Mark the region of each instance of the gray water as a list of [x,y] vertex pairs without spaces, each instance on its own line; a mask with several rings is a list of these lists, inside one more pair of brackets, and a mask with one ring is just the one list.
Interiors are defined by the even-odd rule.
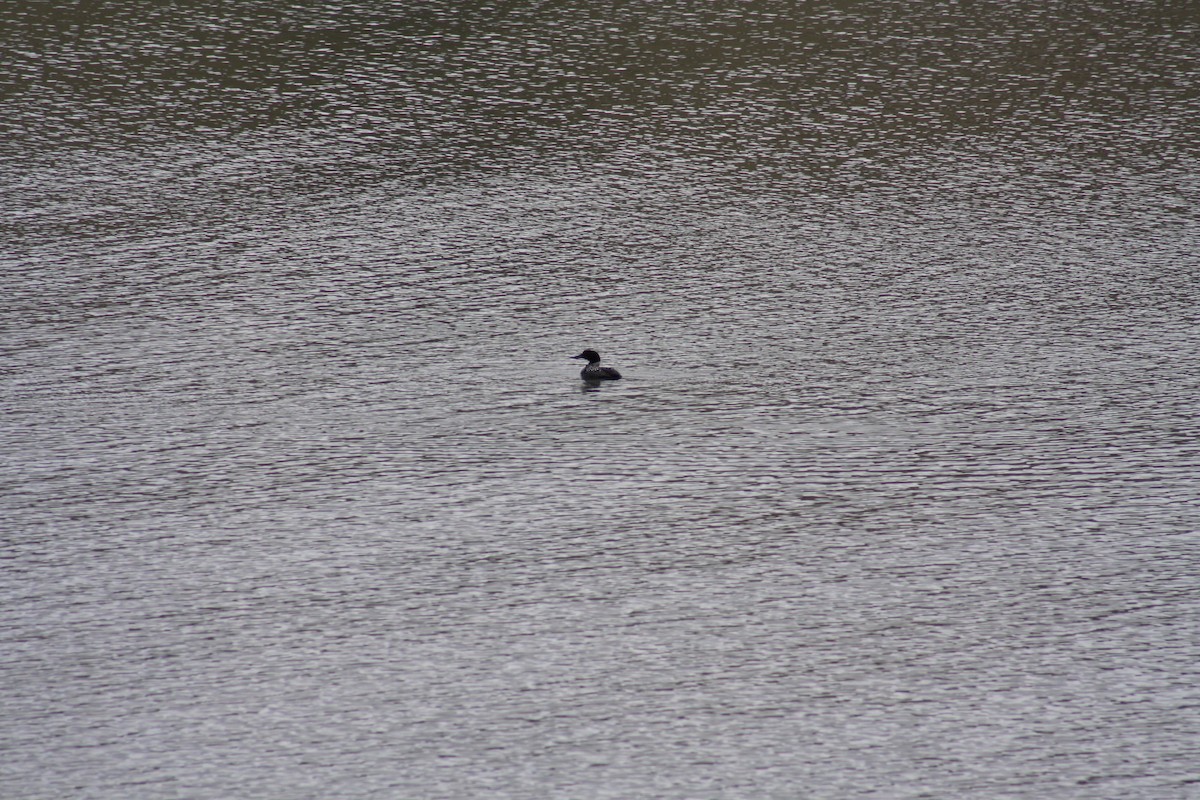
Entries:
[[[459,4],[8,4],[0,13],[7,90],[0,97],[1,437],[0,797],[17,798],[1200,798],[1200,591],[1199,96],[1196,70],[1200,21],[1184,4],[869,3]],[[596,347],[626,378],[589,387],[568,356]]]

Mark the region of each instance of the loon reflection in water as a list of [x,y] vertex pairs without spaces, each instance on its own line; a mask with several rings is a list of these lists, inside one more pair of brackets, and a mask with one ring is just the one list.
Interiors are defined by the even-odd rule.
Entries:
[[600,365],[600,356],[595,350],[587,349],[580,354],[570,358],[587,360],[588,364],[581,370],[580,377],[584,380],[590,381],[601,380],[617,380],[621,378],[620,374],[615,368]]

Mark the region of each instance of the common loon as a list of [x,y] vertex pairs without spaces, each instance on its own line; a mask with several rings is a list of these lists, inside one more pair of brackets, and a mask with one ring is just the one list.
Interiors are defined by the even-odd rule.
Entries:
[[621,378],[620,374],[615,368],[600,365],[600,356],[595,350],[587,349],[580,354],[570,358],[587,360],[588,364],[581,370],[580,377],[585,380],[617,380]]

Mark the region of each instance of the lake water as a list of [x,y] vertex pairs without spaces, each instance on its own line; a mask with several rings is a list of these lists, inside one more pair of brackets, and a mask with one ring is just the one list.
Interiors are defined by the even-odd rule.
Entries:
[[[7,798],[1200,798],[1200,214],[1200,20],[1184,4],[866,3],[201,3],[155,6],[119,0],[102,4],[15,3],[0,11],[7,89],[0,98],[1,326],[0,794]],[[589,387],[570,355],[595,347],[625,379]]]

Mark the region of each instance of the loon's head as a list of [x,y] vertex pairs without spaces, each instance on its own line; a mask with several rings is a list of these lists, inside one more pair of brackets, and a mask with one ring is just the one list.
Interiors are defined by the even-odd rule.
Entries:
[[599,354],[595,351],[591,349],[586,349],[581,354],[571,357],[573,359],[584,359],[590,364],[599,362],[601,360]]

